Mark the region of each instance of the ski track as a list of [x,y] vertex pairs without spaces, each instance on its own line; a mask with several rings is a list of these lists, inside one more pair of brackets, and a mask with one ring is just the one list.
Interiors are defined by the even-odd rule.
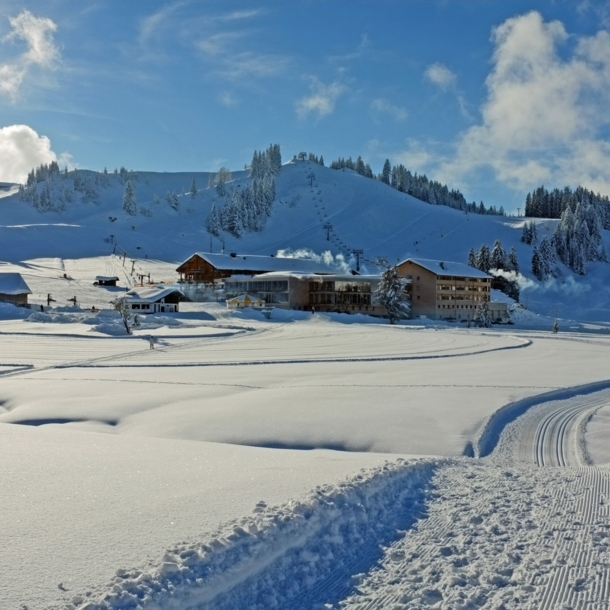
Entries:
[[363,471],[342,483],[319,487],[305,500],[270,508],[261,503],[254,508],[253,515],[227,524],[209,539],[169,549],[158,564],[143,569],[117,570],[116,576],[105,590],[89,596],[75,596],[60,608],[86,610],[216,610],[280,608],[286,610],[318,607],[344,598],[354,587],[353,574],[369,569],[381,556],[380,544],[389,544],[404,528],[410,527],[424,508],[430,478],[440,462],[432,460],[398,460],[377,468]]
[[411,533],[387,547],[380,565],[364,578],[357,591],[338,605],[343,610],[369,610],[387,608],[403,610],[427,607],[443,609],[471,608],[565,610],[608,610],[610,606],[610,470],[591,466],[584,441],[586,424],[595,412],[610,402],[610,389],[601,389],[607,382],[559,392],[567,397],[563,400],[540,400],[506,426],[492,455],[487,461],[455,461],[438,472],[431,481],[437,498],[428,505],[428,519],[421,519]]
[[593,468],[512,468],[464,461],[442,468],[431,481],[438,499],[428,505],[428,519],[422,519],[411,532],[385,549],[384,560],[359,584],[358,591],[337,605],[343,610],[368,610],[379,609],[406,610],[426,608],[457,609],[608,610],[610,594],[609,564],[610,560],[610,511],[606,499],[610,490],[610,471]]

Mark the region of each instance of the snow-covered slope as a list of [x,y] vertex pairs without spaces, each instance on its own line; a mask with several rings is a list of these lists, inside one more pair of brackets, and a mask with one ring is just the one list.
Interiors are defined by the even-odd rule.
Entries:
[[[363,249],[364,266],[373,271],[371,263],[381,256],[393,263],[410,256],[465,262],[470,248],[486,243],[491,246],[498,237],[506,249],[515,246],[525,277],[522,282],[522,302],[530,309],[553,316],[593,320],[607,320],[610,316],[610,264],[588,263],[588,275],[580,278],[565,268],[563,278],[542,284],[529,274],[532,247],[519,242],[524,219],[468,214],[447,207],[430,205],[349,170],[337,171],[306,161],[285,163],[277,179],[277,198],[265,227],[260,233],[247,233],[239,239],[223,234],[225,250],[256,254],[272,254],[280,250],[326,252],[350,261],[353,249]],[[19,261],[45,257],[80,258],[110,254],[116,246],[131,258],[150,258],[176,263],[198,250],[221,251],[222,241],[206,233],[205,222],[214,201],[220,207],[222,200],[213,188],[207,188],[209,173],[138,173],[135,185],[138,214],[130,217],[122,208],[124,181],[111,173],[108,186],[100,189],[98,202],[83,202],[79,192],[63,212],[39,212],[15,194],[0,199],[0,260]],[[557,220],[537,220],[539,238],[551,234]],[[235,172],[233,181],[227,184],[229,192],[249,182],[247,172]],[[179,209],[175,210],[163,199],[168,191],[178,193]],[[194,198],[188,193],[193,177],[201,190]],[[60,178],[54,187],[58,193],[63,181],[71,185],[71,178]],[[606,246],[610,249],[610,236],[605,231]],[[333,226],[329,232],[324,227],[328,222]],[[152,203],[156,193],[161,203]],[[94,173],[81,171],[84,178]]]

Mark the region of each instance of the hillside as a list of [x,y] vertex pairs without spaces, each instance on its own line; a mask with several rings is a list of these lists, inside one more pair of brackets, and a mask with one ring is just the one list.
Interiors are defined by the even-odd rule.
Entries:
[[[276,180],[276,199],[265,227],[258,233],[246,233],[239,239],[223,234],[225,251],[257,254],[303,255],[305,250],[319,255],[328,250],[338,262],[350,261],[352,249],[363,249],[362,266],[372,272],[377,257],[385,257],[391,263],[412,256],[465,262],[470,248],[486,243],[491,246],[498,237],[507,251],[512,245],[516,248],[524,277],[521,283],[523,303],[534,311],[549,315],[584,320],[607,320],[610,316],[610,265],[601,263],[587,264],[588,275],[581,277],[566,269],[562,278],[541,284],[530,274],[531,246],[520,243],[524,219],[463,213],[447,207],[430,205],[350,170],[336,171],[305,160],[286,163]],[[106,186],[101,187],[96,201],[85,202],[78,191],[64,211],[38,212],[29,203],[20,200],[15,190],[0,192],[0,260],[15,262],[48,257],[71,259],[108,255],[116,248],[131,258],[152,259],[175,263],[185,259],[195,250],[210,250],[210,237],[204,226],[213,202],[220,208],[222,200],[213,188],[207,188],[209,173],[164,173],[138,172],[134,183],[139,214],[131,216],[121,209],[125,182],[120,176],[109,173]],[[227,187],[228,192],[249,182],[247,172],[235,172]],[[537,219],[539,239],[552,233],[556,220]],[[179,207],[175,211],[164,198],[167,191],[178,194]],[[54,194],[59,193],[63,183],[71,184],[71,178],[61,176],[54,184]],[[193,177],[200,189],[195,198],[188,193]],[[222,244],[219,238],[212,238],[212,251],[220,251]],[[80,170],[83,179],[94,178],[96,173]],[[610,235],[604,233],[605,244],[610,248]],[[326,222],[332,225],[327,241]],[[161,202],[152,203],[155,194]]]

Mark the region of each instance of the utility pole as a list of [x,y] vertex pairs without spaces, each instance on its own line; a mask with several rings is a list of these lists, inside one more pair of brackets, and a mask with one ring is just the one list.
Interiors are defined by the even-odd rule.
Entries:
[[360,257],[364,252],[364,250],[360,249],[356,249],[352,250],[352,252],[356,257],[357,260],[356,265],[356,271],[360,272]]
[[331,223],[325,223],[323,227],[327,232],[327,241],[330,241],[330,231],[332,230],[333,226]]
[[310,187],[314,186],[313,185],[313,181],[315,178],[315,174],[312,172],[310,172],[307,176],[310,182]]

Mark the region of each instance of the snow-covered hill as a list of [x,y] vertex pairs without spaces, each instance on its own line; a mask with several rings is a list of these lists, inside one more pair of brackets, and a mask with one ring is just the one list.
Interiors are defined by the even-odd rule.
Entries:
[[[376,258],[385,257],[391,263],[411,256],[466,262],[469,249],[500,239],[505,249],[516,248],[524,277],[521,282],[522,301],[529,309],[553,316],[601,321],[610,319],[610,264],[588,263],[586,276],[577,276],[565,268],[563,278],[540,283],[529,273],[533,247],[520,242],[524,219],[470,214],[446,207],[430,205],[350,170],[336,171],[308,161],[293,161],[284,165],[276,180],[276,202],[263,230],[236,238],[228,234],[223,235],[225,251],[258,254],[304,255],[303,251],[320,254],[328,250],[334,257],[354,264],[352,250],[363,249],[363,266],[373,272]],[[0,198],[0,260],[15,262],[47,257],[71,259],[92,257],[112,253],[115,248],[131,258],[146,258],[176,263],[201,250],[221,251],[223,242],[205,232],[206,219],[214,202],[219,207],[223,201],[214,188],[207,188],[209,173],[164,173],[138,172],[134,182],[138,215],[130,216],[121,208],[125,182],[119,175],[110,174],[94,200],[86,202],[81,192],[76,192],[64,211],[39,212],[13,192]],[[233,172],[233,180],[227,184],[228,193],[250,181],[247,172]],[[551,234],[557,221],[538,219],[538,238]],[[54,196],[61,192],[63,183],[72,185],[72,178],[61,176],[54,181]],[[166,192],[178,194],[179,207],[175,211],[165,199]],[[189,192],[193,178],[200,190],[194,198]],[[96,173],[80,170],[81,178],[93,180]],[[605,231],[606,246],[610,249],[610,235]]]

